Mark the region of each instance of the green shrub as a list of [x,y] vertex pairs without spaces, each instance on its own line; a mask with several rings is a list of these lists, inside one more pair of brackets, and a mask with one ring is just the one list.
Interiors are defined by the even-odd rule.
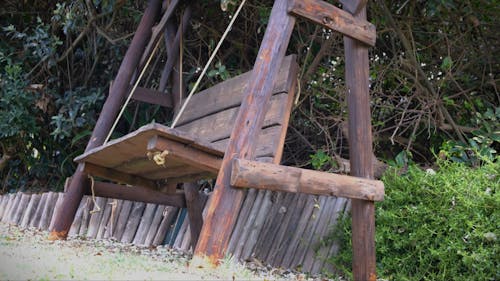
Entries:
[[[377,272],[380,277],[391,280],[500,280],[499,256],[500,250],[498,238],[500,226],[500,165],[498,161],[494,162],[489,161],[478,168],[471,168],[462,163],[440,161],[438,172],[425,171],[414,165],[410,165],[406,174],[400,175],[397,169],[390,169],[383,178],[386,190],[385,200],[376,206],[376,222]],[[350,276],[351,259],[350,218],[341,223],[342,229],[338,234],[342,238],[343,248],[341,254],[330,261]]]

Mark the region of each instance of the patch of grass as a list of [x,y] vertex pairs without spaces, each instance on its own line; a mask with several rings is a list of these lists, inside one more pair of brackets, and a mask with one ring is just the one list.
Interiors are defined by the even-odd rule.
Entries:
[[[500,268],[499,264],[500,250],[499,244],[500,216],[500,166],[498,158],[496,162],[489,162],[477,168],[471,168],[462,164],[442,161],[438,163],[439,168],[436,173],[427,172],[414,165],[409,167],[406,174],[400,175],[395,168],[389,170],[383,178],[386,190],[385,201],[376,204],[376,225],[377,271],[379,276],[391,280],[500,280]],[[340,254],[329,261],[333,263],[349,277],[352,257],[350,235],[350,217],[340,224],[341,232],[335,234],[342,239],[342,249]]]

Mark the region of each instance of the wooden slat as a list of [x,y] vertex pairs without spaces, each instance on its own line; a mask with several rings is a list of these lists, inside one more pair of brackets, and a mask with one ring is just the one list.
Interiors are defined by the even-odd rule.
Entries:
[[157,206],[158,205],[154,204],[148,203],[146,206],[144,211],[141,217],[139,225],[133,240],[132,243],[135,245],[144,245],[145,240],[153,219]]
[[111,203],[111,212],[110,216],[106,230],[104,235],[104,239],[107,239],[111,237],[115,231],[119,216],[120,216],[122,209],[122,207],[124,200],[113,199]]
[[[219,140],[229,138],[234,125],[235,125],[234,121],[236,118],[240,108],[238,107],[233,108],[216,113],[182,126],[178,126],[177,129],[192,135],[196,135],[201,138],[209,142],[213,142]],[[284,93],[272,96],[269,103],[269,108],[265,115],[264,123],[262,127],[268,127],[274,125],[281,125],[285,115],[289,114],[287,107],[288,94]]]
[[46,202],[47,201],[48,193],[43,193],[41,196],[41,198],[37,207],[32,218],[31,219],[29,225],[31,227],[38,227]]
[[158,205],[157,209],[156,210],[150,227],[148,230],[144,244],[147,248],[148,247],[152,246],[154,239],[155,236],[160,226],[161,222],[163,218],[163,213],[165,210],[166,206],[162,205]]
[[120,241],[126,228],[128,219],[130,215],[133,204],[133,202],[128,200],[124,200],[122,204],[121,208],[115,227],[111,236],[112,237],[118,241]]
[[115,200],[116,199],[111,199],[109,197],[105,205],[101,207],[103,212],[101,220],[98,229],[96,237],[96,239],[103,239],[107,229],[111,215],[112,209],[112,205]]
[[13,216],[12,223],[19,225],[21,222],[22,217],[24,213],[25,212],[30,199],[31,195],[24,193],[22,193],[21,199],[20,199],[18,207],[14,215]]
[[108,199],[106,198],[100,197],[96,197],[94,207],[91,211],[91,216],[86,237],[91,238],[96,238],[105,208]]
[[[239,106],[243,99],[243,94],[252,72],[250,71],[230,79],[218,84],[195,95],[191,98],[189,106],[185,110],[178,122],[179,127],[190,122],[227,109]],[[290,88],[291,82],[296,81],[296,70],[299,67],[295,61],[296,55],[291,55],[284,58],[280,69],[274,84],[273,93],[275,94],[288,92]]]
[[15,196],[15,194],[8,194],[8,200],[6,204],[5,203],[4,211],[2,215],[1,220],[2,222],[5,221],[5,220],[10,209],[12,205],[12,202]]
[[162,244],[168,231],[170,228],[172,222],[176,216],[179,209],[175,207],[167,206],[164,211],[164,215],[153,240],[152,245],[155,246]]
[[58,195],[57,200],[54,208],[52,217],[50,221],[49,227],[49,231],[52,231],[55,224],[56,217],[57,217],[56,215],[59,211],[63,202],[65,194],[66,193],[60,192],[56,194]]
[[69,238],[70,237],[74,237],[78,235],[82,219],[83,213],[83,209],[87,198],[88,197],[84,196],[81,201],[78,208],[76,213],[72,224],[68,233]]
[[289,8],[290,12],[297,16],[301,16],[325,27],[341,33],[347,36],[360,41],[371,46],[374,46],[376,41],[376,29],[374,25],[365,20],[356,18],[349,13],[338,8],[337,7],[322,0],[291,0]]
[[92,197],[87,197],[83,206],[82,214],[82,218],[78,236],[82,237],[86,237],[88,230],[89,224],[91,217],[90,211],[93,210],[94,204],[91,198]]
[[0,207],[0,221],[1,219],[7,203],[8,201],[8,194],[6,194],[1,196]]
[[144,210],[146,205],[145,203],[139,202],[134,202],[133,205],[130,215],[127,221],[125,230],[122,236],[120,241],[123,243],[130,243],[132,242],[139,224]]
[[243,228],[254,203],[257,193],[257,189],[250,189],[247,193],[243,204],[240,211],[236,225],[233,230],[230,241],[228,247],[228,253],[234,253],[235,249],[239,242]]
[[84,171],[89,174],[95,176],[113,180],[115,181],[132,185],[143,186],[149,188],[156,189],[157,187],[156,182],[141,177],[132,175],[117,171],[113,169],[100,166],[88,163],[84,163]]
[[384,187],[383,182],[379,181],[329,173],[279,165],[242,159],[234,159],[232,168],[231,179],[231,185],[236,187],[266,189],[280,191],[318,195],[325,195],[336,196],[359,199],[371,201],[381,201],[384,197]]
[[217,173],[220,167],[221,163],[221,157],[215,156],[211,154],[206,153],[193,147],[181,144],[159,136],[155,136],[150,139],[148,143],[147,150],[151,152],[163,152],[168,151],[166,158],[168,162],[172,158],[174,161],[183,162],[191,166],[198,167],[200,170],[215,173]]
[[133,95],[132,94],[132,99],[142,102],[158,105],[169,108],[173,107],[172,106],[172,102],[169,96],[159,91],[154,90],[152,89],[141,87],[137,87]]
[[18,209],[20,200],[21,200],[22,194],[21,192],[17,192],[12,202],[12,204],[9,210],[5,221],[9,223],[12,221],[13,217]]
[[21,225],[20,223],[21,228],[25,228],[29,226],[30,219],[31,219],[35,212],[41,197],[41,195],[39,194],[32,194],[31,197],[30,201],[26,209],[26,211],[21,221]]

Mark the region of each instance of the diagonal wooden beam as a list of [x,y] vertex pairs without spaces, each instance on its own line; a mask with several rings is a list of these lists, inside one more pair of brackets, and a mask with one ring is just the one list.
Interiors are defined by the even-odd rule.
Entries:
[[334,196],[373,201],[382,201],[384,197],[384,184],[380,181],[330,173],[285,166],[242,159],[234,159],[233,162],[231,176],[231,185],[235,187],[265,189],[267,190],[318,195]]
[[290,3],[289,10],[292,14],[303,17],[332,30],[337,31],[345,35],[374,47],[376,40],[376,30],[375,26],[366,20],[355,18],[348,12],[342,10],[337,7],[322,0],[291,0]]
[[232,159],[237,158],[254,159],[258,135],[261,131],[267,109],[272,92],[274,81],[277,75],[285,54],[293,29],[295,18],[287,13],[288,0],[275,0],[266,30],[249,82],[245,92],[244,98],[237,117],[234,121],[234,125],[229,142],[227,146],[211,200],[207,210],[207,214],[193,258],[192,266],[217,265],[226,253],[229,240],[245,195],[244,191],[230,187],[230,174]]
[[[158,105],[169,108],[172,108],[172,103],[170,99],[167,94],[165,94],[162,92],[147,88],[141,87],[137,87],[132,97],[133,100],[144,102],[146,103]],[[131,86],[130,89],[132,88]]]

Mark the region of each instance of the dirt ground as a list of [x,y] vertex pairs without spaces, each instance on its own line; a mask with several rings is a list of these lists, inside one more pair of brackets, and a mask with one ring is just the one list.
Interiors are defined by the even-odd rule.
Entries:
[[164,247],[149,249],[102,240],[69,239],[65,241],[50,241],[46,239],[48,233],[31,230],[22,230],[15,226],[0,223],[0,280],[146,280],[327,280],[320,277],[313,278],[303,274],[269,268],[259,268],[249,265],[244,266],[230,259],[224,260],[218,269],[194,269],[188,267],[189,256]]

